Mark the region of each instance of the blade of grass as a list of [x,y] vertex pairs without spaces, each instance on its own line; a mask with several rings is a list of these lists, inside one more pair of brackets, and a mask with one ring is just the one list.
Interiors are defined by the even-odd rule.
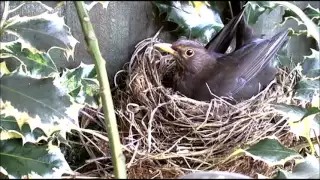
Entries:
[[105,120],[106,128],[107,130],[112,157],[112,161],[114,169],[114,174],[116,179],[126,179],[126,173],[125,158],[122,152],[122,145],[120,142],[117,123],[114,108],[107,72],[105,64],[105,61],[102,56],[99,49],[99,45],[92,25],[87,11],[85,7],[84,1],[74,1],[80,22],[82,27],[89,52],[93,58],[95,63],[95,67],[97,71],[99,83],[100,83],[100,90]]

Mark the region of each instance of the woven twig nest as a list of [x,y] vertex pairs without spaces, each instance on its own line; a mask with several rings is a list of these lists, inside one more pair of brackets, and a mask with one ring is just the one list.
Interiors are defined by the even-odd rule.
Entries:
[[[166,55],[153,47],[154,43],[160,41],[154,37],[139,42],[129,64],[125,65],[124,69],[118,72],[115,78],[115,83],[118,88],[114,97],[117,116],[121,119],[120,125],[122,143],[131,154],[128,167],[142,159],[157,160],[162,160],[173,167],[178,167],[183,170],[190,169],[205,170],[209,169],[218,162],[219,157],[224,157],[228,155],[238,146],[253,143],[262,138],[269,135],[279,135],[287,130],[286,124],[271,107],[269,103],[290,103],[292,95],[292,87],[296,82],[295,74],[281,69],[275,80],[271,82],[269,86],[256,96],[233,106],[223,99],[217,97],[208,102],[198,101],[188,98],[163,85],[171,82],[176,66],[175,61],[171,55]],[[123,82],[123,84],[116,83]]]

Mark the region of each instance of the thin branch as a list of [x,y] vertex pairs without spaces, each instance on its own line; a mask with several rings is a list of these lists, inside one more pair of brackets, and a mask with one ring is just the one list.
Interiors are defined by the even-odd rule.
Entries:
[[126,174],[125,158],[122,152],[122,144],[120,143],[120,139],[118,129],[114,108],[109,82],[107,74],[106,66],[106,62],[103,58],[101,54],[99,49],[99,45],[92,25],[87,11],[85,7],[84,1],[75,1],[75,5],[77,10],[78,15],[89,51],[94,60],[96,71],[97,69],[98,78],[100,85],[100,91],[103,108],[104,114],[105,123],[108,135],[111,150],[113,167],[114,167],[114,172],[115,178],[120,179],[126,179],[127,175]]

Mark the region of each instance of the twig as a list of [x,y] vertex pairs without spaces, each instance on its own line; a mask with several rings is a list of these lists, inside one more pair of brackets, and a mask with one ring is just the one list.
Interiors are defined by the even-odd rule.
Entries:
[[105,64],[107,63],[103,58],[100,52],[99,47],[98,41],[95,35],[93,26],[92,25],[87,10],[85,9],[85,5],[83,1],[75,1],[75,5],[77,10],[78,15],[82,28],[89,51],[93,58],[95,63],[95,67],[97,70],[98,78],[100,85],[100,91],[103,108],[105,120],[105,123],[109,139],[112,157],[112,161],[114,168],[114,172],[115,178],[120,179],[124,179],[127,177],[126,173],[125,158],[122,152],[122,145],[120,142],[120,140],[114,108],[107,72]]

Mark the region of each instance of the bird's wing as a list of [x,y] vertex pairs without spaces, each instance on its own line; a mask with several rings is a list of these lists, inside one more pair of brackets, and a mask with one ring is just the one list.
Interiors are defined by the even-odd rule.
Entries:
[[288,31],[284,31],[279,33],[273,37],[269,40],[258,39],[236,51],[218,59],[221,64],[227,63],[229,61],[233,61],[236,65],[237,63],[236,72],[231,73],[236,77],[238,82],[235,86],[231,91],[232,94],[235,94],[241,90],[243,86],[253,78],[255,78],[260,71],[272,60],[274,56],[283,45],[287,37]]
[[222,30],[220,30],[218,34],[212,39],[210,41],[205,47],[208,51],[210,53],[215,52],[224,54],[230,45],[232,40],[235,35],[237,27],[240,21],[243,17],[245,8],[242,8],[242,9],[239,14],[231,19],[225,26]]

